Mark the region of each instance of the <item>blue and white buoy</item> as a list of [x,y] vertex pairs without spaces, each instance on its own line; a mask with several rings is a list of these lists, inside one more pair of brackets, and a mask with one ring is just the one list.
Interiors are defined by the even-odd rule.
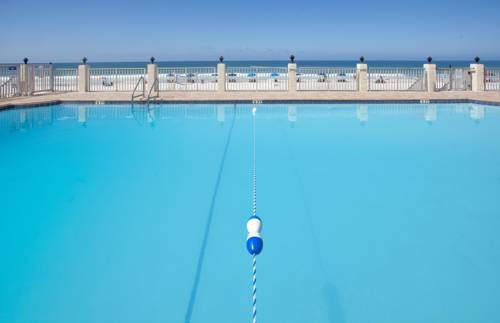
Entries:
[[261,219],[257,216],[251,216],[247,222],[247,230],[248,234],[247,239],[247,248],[248,252],[252,255],[259,255],[263,248],[263,241],[261,235],[262,223]]
[[[248,231],[246,246],[247,244],[247,250],[252,257],[252,322],[257,323],[257,257],[261,252],[263,248],[263,241],[261,237],[262,221],[257,215],[257,183],[256,160],[256,106],[254,106],[252,110],[253,128],[252,134],[253,138],[253,179],[252,202],[252,215],[247,222],[247,233]],[[258,103],[254,101],[254,104]]]

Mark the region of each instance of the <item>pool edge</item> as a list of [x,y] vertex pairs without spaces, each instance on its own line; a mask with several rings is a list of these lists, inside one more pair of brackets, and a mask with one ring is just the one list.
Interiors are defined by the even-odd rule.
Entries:
[[[424,104],[437,104],[468,103],[492,106],[500,106],[500,102],[476,99],[262,99],[258,103],[267,104],[357,104]],[[36,102],[22,102],[18,103],[14,102],[9,104],[0,105],[0,111],[20,108],[31,107],[29,108],[57,105],[66,103],[71,104],[93,104],[97,105],[114,104],[130,104],[130,101],[120,100],[104,100],[100,101],[90,100],[59,100],[51,100]],[[172,100],[164,99],[154,101],[149,104],[251,104],[255,100],[247,99],[191,100],[180,100],[176,99]],[[137,105],[146,105],[146,102],[141,101],[133,103]]]

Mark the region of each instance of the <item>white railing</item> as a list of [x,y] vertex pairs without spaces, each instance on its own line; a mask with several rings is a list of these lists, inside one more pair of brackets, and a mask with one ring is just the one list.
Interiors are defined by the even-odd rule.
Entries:
[[215,91],[217,88],[217,75],[215,67],[160,67],[158,70],[158,83],[159,91]]
[[403,68],[381,67],[373,67],[368,69],[369,85],[369,91],[421,91],[425,90],[424,81],[424,70],[421,68]]
[[43,92],[52,91],[52,70],[53,68],[51,64],[27,64],[28,72],[28,77],[32,82],[32,87],[29,92]]
[[500,67],[496,68],[487,68],[485,71],[485,90],[490,91],[500,91]]
[[356,76],[357,72],[355,67],[334,67],[330,68],[324,67],[299,67],[297,70],[297,90],[305,91],[310,90],[319,90],[342,91],[356,91],[358,88]]
[[64,92],[77,91],[78,87],[78,72],[77,68],[53,68],[53,91],[60,92]]
[[455,68],[437,68],[436,73],[436,91],[461,91],[470,90],[471,86],[471,82],[469,70],[468,68]]
[[[155,86],[151,87],[152,80],[147,80],[145,68],[90,68],[89,76],[85,88],[89,87],[91,91],[124,91],[132,93],[139,80],[143,78],[151,83],[141,82],[136,91],[144,91],[147,84],[149,89],[163,91],[215,91],[221,88],[225,91],[289,91],[289,70],[285,67],[231,67],[226,68],[225,85],[217,82],[225,78],[219,76],[215,67],[158,67],[158,76],[154,81]],[[298,91],[358,91],[360,84],[366,85],[367,80],[369,91],[426,91],[426,81],[424,69],[415,67],[373,67],[368,69],[368,80],[358,73],[355,67],[298,67],[297,72],[296,83]],[[0,98],[53,91],[58,92],[78,91],[78,68],[54,68],[52,64],[0,64]],[[436,69],[435,91],[467,91],[472,89],[471,69],[467,67],[451,67]],[[485,68],[484,87],[486,91],[500,91],[500,67]]]
[[0,98],[6,98],[15,96],[20,95],[19,82],[19,65],[12,65],[2,64],[0,67]]
[[285,67],[227,67],[226,82],[225,86],[227,91],[288,91],[288,69]]
[[146,68],[90,68],[90,91],[132,91],[140,78],[145,76]]
[[451,72],[450,68],[437,68],[436,71],[436,91],[445,91],[450,90],[452,81],[451,78]]
[[12,76],[1,84],[0,85],[0,99],[2,98],[6,98],[15,96],[19,95],[19,86],[18,81],[16,76]]

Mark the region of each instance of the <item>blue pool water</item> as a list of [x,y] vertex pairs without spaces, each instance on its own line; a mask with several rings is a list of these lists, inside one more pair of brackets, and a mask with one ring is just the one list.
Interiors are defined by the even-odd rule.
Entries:
[[[0,112],[0,323],[251,322],[251,258],[245,249],[246,221],[251,213],[251,105],[198,105],[156,105],[150,109],[120,105],[61,105]],[[264,252],[258,257],[258,322],[413,323],[500,322],[500,109],[472,104],[351,104],[276,104],[257,107],[258,212],[263,219]]]

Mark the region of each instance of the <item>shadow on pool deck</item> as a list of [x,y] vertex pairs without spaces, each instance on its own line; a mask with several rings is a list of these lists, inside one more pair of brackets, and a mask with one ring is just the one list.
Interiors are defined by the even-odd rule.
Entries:
[[184,322],[187,323],[191,322],[191,319],[197,295],[200,279],[201,274],[203,267],[204,258],[208,240],[212,220],[219,187],[225,163],[227,153],[231,139],[236,115],[235,111],[236,107],[235,105],[233,111],[233,116],[227,137],[219,168],[218,174],[216,180],[214,190],[212,196],[206,224],[205,229],[204,237],[203,238],[197,265],[195,277],[189,300],[188,306],[186,312]]

